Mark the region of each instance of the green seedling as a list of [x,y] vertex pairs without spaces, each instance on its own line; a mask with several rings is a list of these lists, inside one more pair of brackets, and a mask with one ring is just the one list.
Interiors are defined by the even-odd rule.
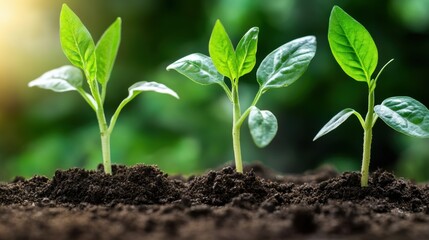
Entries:
[[[98,122],[101,136],[102,154],[105,174],[111,174],[110,143],[110,137],[118,117],[124,106],[142,92],[147,91],[151,91],[170,95],[178,99],[178,95],[172,90],[162,84],[154,82],[138,82],[132,85],[129,89],[129,94],[119,105],[110,120],[108,125],[104,111],[104,102],[107,90],[107,86],[120,43],[121,27],[121,19],[117,18],[114,22],[104,33],[95,46],[92,36],[76,14],[65,4],[63,4],[60,16],[60,38],[62,49],[67,58],[74,66],[68,65],[49,71],[29,83],[29,87],[37,87],[58,92],[77,91],[95,112]],[[83,83],[85,77],[89,88],[89,93],[84,89]]]
[[[316,51],[316,40],[314,36],[303,37],[284,44],[269,54],[261,63],[256,74],[259,89],[251,105],[242,113],[239,98],[239,78],[252,71],[256,63],[256,55],[259,29],[255,27],[251,28],[241,39],[234,50],[230,39],[221,22],[217,20],[213,29],[209,43],[209,53],[210,57],[200,53],[195,53],[180,59],[168,66],[167,70],[173,69],[197,83],[202,85],[219,84],[232,104],[233,112],[232,136],[235,161],[237,172],[243,172],[240,141],[240,129],[247,116],[251,135],[257,147],[264,147],[269,144],[276,134],[278,125],[274,114],[266,110],[260,110],[256,106],[261,96],[269,90],[276,88],[286,87],[297,81],[306,70]],[[224,77],[230,78],[230,86],[224,82]]]
[[346,108],[333,117],[318,133],[313,140],[317,139],[335,129],[352,115],[357,117],[364,131],[363,155],[361,173],[361,186],[364,187],[368,186],[368,180],[372,134],[372,129],[379,116],[388,126],[406,135],[423,138],[429,138],[429,110],[422,104],[416,100],[410,97],[402,96],[391,97],[386,99],[379,105],[374,106],[376,85],[381,73],[385,68],[393,59],[387,62],[381,69],[373,80],[371,77],[376,68],[378,60],[378,51],[374,41],[368,31],[363,26],[344,11],[339,6],[334,6],[330,16],[328,35],[329,44],[334,57],[344,72],[356,81],[368,83],[368,110],[365,119],[356,111],[350,108]]

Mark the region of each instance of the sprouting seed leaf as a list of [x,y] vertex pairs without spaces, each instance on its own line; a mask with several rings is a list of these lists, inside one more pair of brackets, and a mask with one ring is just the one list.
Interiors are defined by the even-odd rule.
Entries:
[[223,75],[231,79],[237,79],[237,64],[236,55],[232,44],[230,39],[223,26],[219,19],[217,20],[213,29],[209,42],[209,53],[212,60],[217,70]]
[[370,34],[363,25],[362,25],[338,6],[334,6],[331,13],[329,22],[328,37],[330,48],[336,60],[346,74],[358,81],[369,82],[378,62],[378,53],[376,45]]
[[429,138],[429,112],[428,108],[418,101],[410,97],[404,96],[397,96],[385,99],[381,104],[374,107],[374,110],[379,117],[389,126],[395,130],[406,135],[422,138]]
[[203,54],[198,53],[194,53],[182,58],[171,64],[167,68],[167,70],[175,70],[181,74],[187,77],[191,80],[199,84],[206,85],[214,84],[215,83],[219,84],[223,84],[224,77],[218,72],[211,59],[211,58]]
[[314,138],[313,141],[314,141],[330,132],[335,129],[348,119],[351,115],[355,114],[359,114],[356,111],[350,108],[345,108],[347,109],[344,109],[335,115],[329,122],[325,124],[322,128],[317,134]]
[[252,71],[256,63],[256,57],[258,37],[259,30],[257,27],[253,27],[244,35],[238,44],[236,49],[236,53],[238,72],[238,78]]
[[81,68],[89,78],[88,81],[92,81],[96,78],[97,66],[96,67],[95,45],[93,40],[88,30],[83,24],[77,15],[65,4],[63,4],[60,16],[60,39],[62,48],[64,53],[71,63],[77,67]]
[[277,119],[270,111],[264,110],[260,110],[256,107],[252,107],[249,116],[248,122],[251,135],[256,145],[261,148],[267,146],[272,140],[276,134],[278,129]]
[[121,18],[117,18],[113,24],[106,30],[98,42],[95,49],[96,54],[97,72],[97,79],[99,83],[104,84],[108,82],[117,54],[120,43],[121,35]]
[[298,38],[281,46],[269,54],[261,63],[257,71],[257,80],[261,88],[265,91],[272,88],[286,87],[295,82],[306,70],[316,51],[316,38],[313,36],[308,36],[306,37]]
[[67,65],[47,72],[38,78],[32,81],[27,85],[30,87],[37,87],[50,90],[57,92],[75,91],[82,87],[82,83],[84,79],[82,72],[79,68],[73,66]]
[[151,91],[159,93],[164,94],[170,95],[178,99],[179,99],[177,93],[163,84],[155,82],[150,82],[142,81],[134,84],[127,90],[129,90],[129,94],[127,98],[123,101],[128,101],[132,99],[142,92],[147,91]]

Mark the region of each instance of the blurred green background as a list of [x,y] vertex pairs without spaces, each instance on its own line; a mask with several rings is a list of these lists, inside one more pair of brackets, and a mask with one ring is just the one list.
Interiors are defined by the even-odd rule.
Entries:
[[[341,171],[360,170],[363,133],[357,120],[352,118],[332,133],[315,142],[311,141],[319,129],[335,114],[343,108],[352,107],[362,114],[366,114],[367,86],[348,78],[336,63],[329,49],[327,38],[328,18],[333,5],[339,5],[365,26],[371,33],[379,49],[379,69],[388,60],[395,58],[380,79],[376,93],[377,103],[390,96],[409,95],[429,106],[429,0],[383,0],[379,1],[345,0],[338,1],[318,0],[191,0],[185,1],[163,0],[71,0],[65,2],[76,12],[97,40],[118,15],[123,19],[122,42],[109,85],[106,103],[106,112],[109,117],[126,94],[128,86],[137,81],[158,81],[176,90],[182,98],[178,101],[168,96],[144,92],[125,108],[112,135],[112,159],[115,163],[131,165],[138,163],[156,164],[167,173],[196,173],[233,161],[231,138],[231,107],[219,86],[199,86],[175,72],[164,71],[167,65],[184,56],[197,51],[208,55],[208,42],[215,19],[221,19],[235,45],[249,28],[257,25],[260,29],[257,59],[257,66],[268,53],[288,41],[307,35],[316,35],[318,43],[317,53],[308,70],[301,79],[288,88],[274,90],[263,96],[258,106],[262,109],[269,109],[278,117],[279,133],[268,147],[260,149],[253,145],[246,124],[242,129],[242,149],[245,162],[260,161],[277,170],[288,173],[296,173],[315,168],[324,164],[333,164]],[[46,71],[69,63],[60,49],[58,26],[62,0],[0,0],[0,180],[7,181],[17,175],[29,177],[35,174],[52,176],[55,169],[78,167],[93,169],[102,161],[97,122],[93,112],[76,92],[60,94],[40,89],[29,89],[26,84]],[[374,129],[371,169],[383,168],[394,171],[398,175],[421,181],[429,179],[429,140],[409,138],[391,130],[379,120]],[[257,92],[256,69],[240,80],[242,102],[248,101]]]

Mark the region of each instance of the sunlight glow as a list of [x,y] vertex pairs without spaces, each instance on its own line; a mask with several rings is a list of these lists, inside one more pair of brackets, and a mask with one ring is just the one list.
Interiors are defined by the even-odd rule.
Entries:
[[52,48],[59,46],[56,27],[57,21],[52,22],[56,17],[51,14],[53,7],[58,4],[48,4],[52,1],[44,0],[0,0],[0,91],[9,86],[13,86],[28,77],[34,74],[34,67],[44,61],[41,56],[45,58]]

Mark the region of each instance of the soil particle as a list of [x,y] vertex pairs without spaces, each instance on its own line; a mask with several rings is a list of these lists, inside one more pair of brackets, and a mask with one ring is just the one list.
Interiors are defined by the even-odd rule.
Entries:
[[169,177],[154,166],[138,165],[133,167],[113,166],[113,175],[104,175],[101,167],[96,171],[73,169],[56,172],[52,179],[37,176],[27,180],[18,176],[11,183],[0,184],[0,239],[180,239],[266,239],[429,239],[429,186],[416,184],[387,172],[379,170],[371,174],[368,188],[360,188],[360,174],[351,172],[340,174],[329,168],[323,168],[301,175],[283,176],[258,164],[253,166],[247,166],[244,174],[236,173],[230,166],[201,175],[188,178],[182,177]]

